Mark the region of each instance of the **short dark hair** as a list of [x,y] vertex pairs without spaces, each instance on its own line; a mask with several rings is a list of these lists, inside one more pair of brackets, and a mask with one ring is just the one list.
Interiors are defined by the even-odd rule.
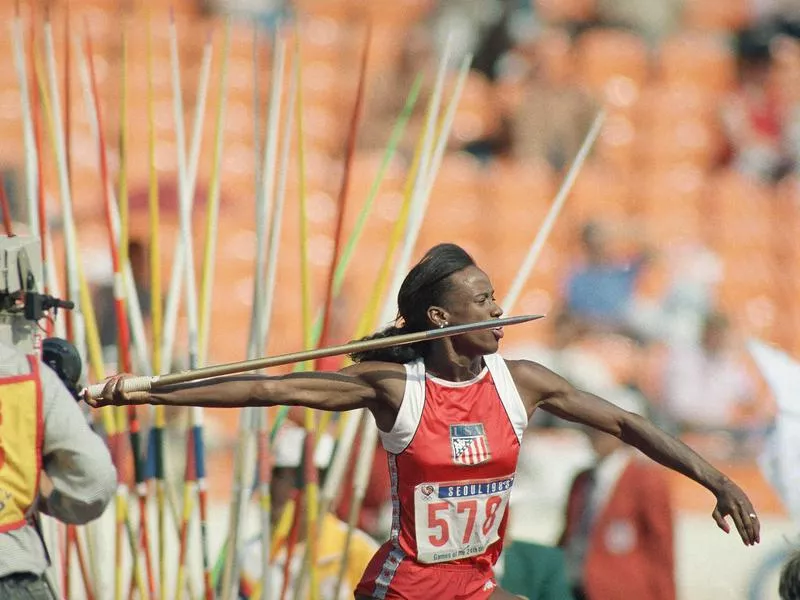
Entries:
[[786,562],[781,571],[779,587],[779,595],[782,600],[800,600],[800,550],[796,550],[791,555],[788,561]]
[[[473,258],[460,246],[450,243],[442,243],[431,248],[411,270],[402,283],[397,298],[398,308],[397,323],[366,339],[371,339],[427,330],[431,328],[427,316],[428,307],[441,306],[452,287],[450,276],[464,269],[475,265]],[[423,343],[405,346],[397,346],[385,349],[352,354],[351,358],[356,362],[371,361],[380,361],[400,363],[410,362],[424,355],[429,344]]]

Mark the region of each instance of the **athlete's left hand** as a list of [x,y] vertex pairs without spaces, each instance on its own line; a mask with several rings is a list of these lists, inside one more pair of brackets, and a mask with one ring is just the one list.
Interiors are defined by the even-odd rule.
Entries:
[[730,533],[730,527],[726,519],[727,515],[731,517],[741,538],[745,544],[749,546],[760,542],[760,524],[754,508],[744,491],[731,481],[726,480],[716,494],[717,503],[712,515],[718,526],[726,533]]

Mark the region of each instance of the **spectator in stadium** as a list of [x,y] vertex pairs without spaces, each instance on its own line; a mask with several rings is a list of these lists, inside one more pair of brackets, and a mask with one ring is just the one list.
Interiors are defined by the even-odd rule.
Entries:
[[[676,600],[673,537],[673,516],[667,480],[661,468],[640,460],[640,456],[613,437],[601,432],[587,429],[586,433],[597,457],[593,467],[578,474],[573,483],[567,504],[565,529],[560,542],[565,551],[568,573],[576,600],[628,600],[635,598],[654,600]],[[631,412],[643,413],[642,407],[621,397],[617,402]]]
[[504,59],[499,90],[520,90],[504,94],[508,112],[513,158],[524,161],[545,160],[556,170],[563,170],[577,153],[596,113],[596,103],[576,82],[571,56],[572,46],[568,33],[562,29],[553,27],[542,30],[533,40],[519,45]]
[[721,116],[732,154],[732,166],[742,173],[766,183],[775,183],[791,169],[791,156],[786,128],[787,116],[781,102],[780,91],[773,75],[773,60],[771,46],[771,32],[753,28],[740,34],[738,42],[739,83],[737,89],[723,106]]
[[[573,270],[566,283],[566,306],[576,317],[581,318],[595,326],[625,329],[631,322],[634,308],[633,303],[636,287],[639,277],[651,259],[650,251],[643,248],[631,259],[620,259],[614,256],[611,250],[611,226],[595,221],[590,221],[584,225],[581,231],[581,241],[585,257],[584,263]],[[628,234],[624,228],[618,228],[614,232]]]
[[756,390],[754,381],[748,376],[746,368],[733,349],[731,341],[731,327],[728,319],[723,313],[715,312],[707,316],[703,325],[700,342],[677,345],[670,349],[665,368],[663,383],[663,403],[667,418],[674,422],[679,432],[692,431],[713,431],[736,427],[737,414],[750,413],[754,407]]
[[793,553],[781,571],[779,587],[780,600],[800,600],[800,550]]

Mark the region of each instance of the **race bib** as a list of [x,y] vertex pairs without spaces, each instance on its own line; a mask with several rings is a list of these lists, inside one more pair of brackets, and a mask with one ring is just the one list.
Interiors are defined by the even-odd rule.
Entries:
[[440,483],[424,483],[416,486],[414,500],[416,531],[417,560],[422,563],[436,563],[457,560],[483,554],[489,546],[499,539],[499,528],[506,511],[514,479],[514,475],[492,480]]

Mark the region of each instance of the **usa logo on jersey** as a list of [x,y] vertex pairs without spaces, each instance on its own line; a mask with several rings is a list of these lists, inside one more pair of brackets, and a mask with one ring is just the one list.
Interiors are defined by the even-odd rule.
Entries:
[[450,437],[453,459],[454,463],[464,465],[477,465],[488,461],[491,456],[488,441],[486,437],[484,427],[482,423],[476,424],[458,424],[450,425]]

